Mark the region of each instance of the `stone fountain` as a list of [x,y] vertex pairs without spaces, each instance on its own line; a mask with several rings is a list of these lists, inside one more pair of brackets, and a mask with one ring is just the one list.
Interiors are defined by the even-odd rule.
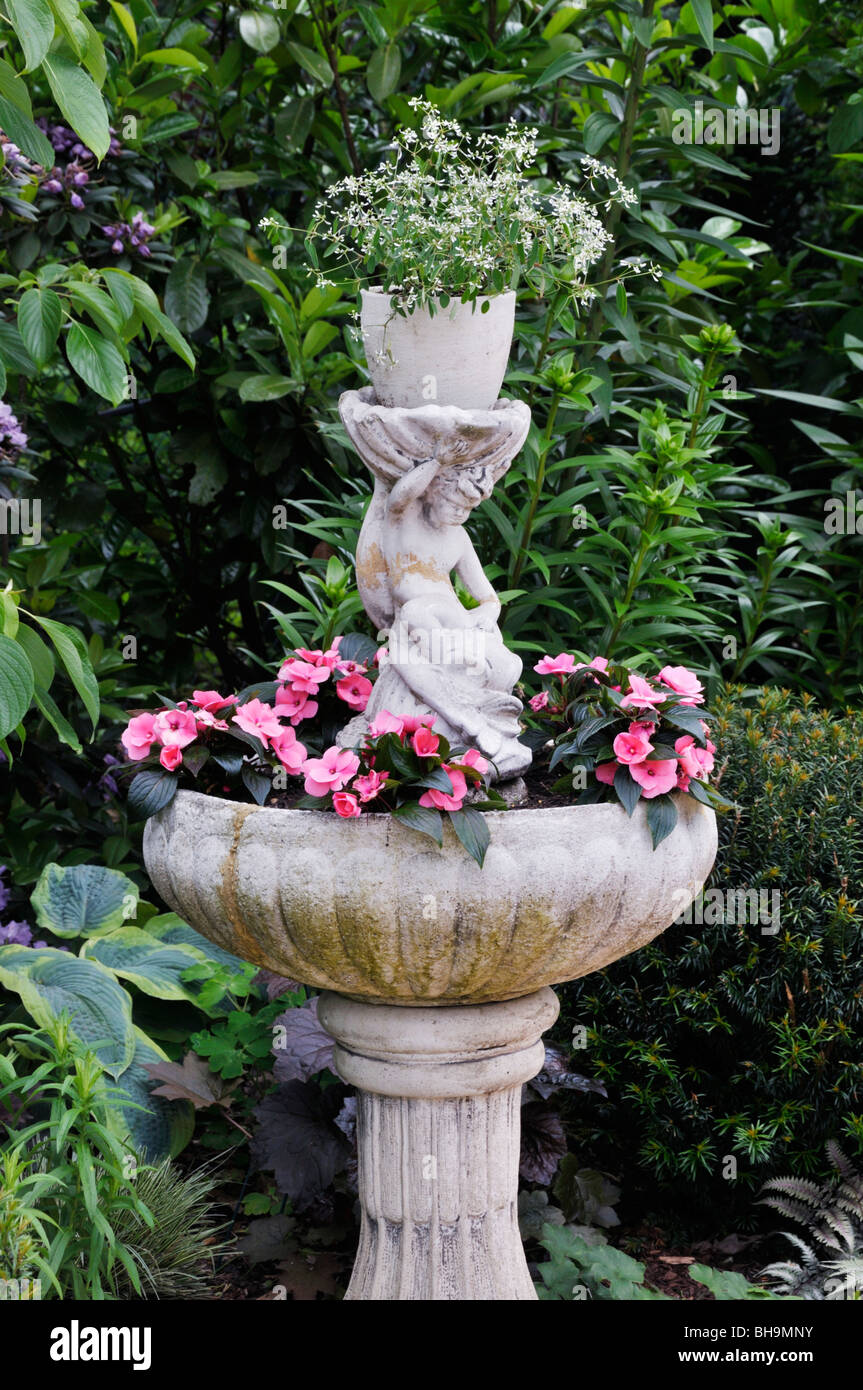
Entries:
[[[528,1300],[536,1298],[518,1233],[517,1201],[521,1088],[544,1064],[542,1035],[559,1013],[551,985],[595,971],[652,940],[699,892],[715,859],[715,814],[690,798],[681,798],[678,825],[654,852],[642,802],[631,819],[613,804],[488,812],[491,842],[481,870],[446,824],[442,849],[385,814],[342,820],[327,812],[263,808],[184,791],[146,826],[144,849],[148,872],[165,901],[206,937],[249,961],[324,990],[318,1016],[335,1040],[334,1067],[358,1092],[357,1123],[362,1230],[348,1300]],[[448,739],[477,746],[494,762],[503,791],[530,765],[530,751],[518,740],[520,704],[513,692],[522,664],[504,645],[498,625],[500,605],[463,526],[472,509],[489,496],[525,440],[531,413],[522,403],[501,400],[490,410],[466,410],[439,404],[383,408],[370,388],[343,394],[339,407],[349,436],[373,476],[374,488],[357,551],[357,582],[369,617],[387,635],[388,652],[368,709],[342,732],[342,743],[357,742],[378,709],[431,715]],[[453,571],[475,604],[466,608],[451,584]]]

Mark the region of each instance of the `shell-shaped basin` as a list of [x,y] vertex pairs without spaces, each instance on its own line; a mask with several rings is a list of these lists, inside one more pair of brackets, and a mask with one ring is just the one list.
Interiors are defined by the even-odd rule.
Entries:
[[345,821],[328,812],[264,808],[183,791],[145,827],[144,852],[148,872],[164,900],[203,935],[238,956],[298,981],[363,999],[406,1005],[477,1003],[513,998],[594,971],[646,944],[664,930],[698,894],[713,864],[718,840],[714,812],[688,797],[677,797],[679,820],[672,834],[653,851],[643,802],[630,820],[619,805],[605,804],[486,813],[492,839],[481,870],[446,823],[443,847],[381,813]]

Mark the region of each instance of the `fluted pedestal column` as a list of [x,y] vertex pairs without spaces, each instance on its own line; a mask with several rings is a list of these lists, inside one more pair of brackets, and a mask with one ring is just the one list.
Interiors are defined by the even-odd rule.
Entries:
[[318,1018],[336,1041],[334,1068],[344,1081],[358,1088],[357,1124],[362,1225],[357,1259],[346,1298],[353,1300],[530,1300],[536,1297],[527,1267],[517,1223],[517,1198],[521,1086],[541,1069],[545,1055],[541,1036],[558,1015],[558,1000],[548,987],[516,1000],[472,1006],[406,1008],[358,1002],[333,993],[322,995]]

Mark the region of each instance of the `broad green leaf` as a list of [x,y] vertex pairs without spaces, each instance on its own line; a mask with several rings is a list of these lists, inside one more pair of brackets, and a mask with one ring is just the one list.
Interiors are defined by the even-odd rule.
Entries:
[[417,802],[405,804],[392,812],[393,819],[397,820],[414,830],[430,837],[440,846],[443,842],[443,825],[440,813],[436,810],[429,807],[421,807]]
[[118,405],[124,398],[127,388],[127,370],[119,351],[93,327],[76,322],[70,325],[66,339],[66,350],[70,364],[88,386],[113,404]]
[[401,53],[397,43],[391,42],[376,49],[368,63],[366,79],[369,92],[378,104],[383,105],[388,97],[397,89],[401,74]]
[[100,703],[98,684],[87,651],[87,647],[81,634],[75,629],[52,619],[31,613],[32,620],[41,626],[53,644],[63,666],[85,706],[94,730],[98,722]]
[[43,60],[43,67],[56,102],[66,120],[82,141],[100,161],[107,152],[111,140],[106,106],[98,88],[90,76],[74,63],[56,53],[52,53]]
[[491,836],[485,816],[473,807],[466,807],[459,811],[448,812],[450,822],[465,849],[474,858],[478,865],[482,867]]
[[206,285],[205,273],[201,263],[195,256],[186,256],[176,262],[167,279],[164,296],[165,310],[178,329],[185,334],[192,334],[203,325],[207,317],[210,300]]
[[335,325],[322,320],[318,320],[312,324],[303,339],[301,350],[304,358],[311,358],[324,349],[338,335],[339,331]]
[[26,71],[33,71],[41,64],[54,38],[55,24],[53,15],[46,0],[6,0],[5,8],[23,50],[25,59]]
[[274,122],[274,131],[276,139],[290,152],[302,149],[309,135],[315,115],[315,100],[310,96],[304,96],[290,101],[277,111]]
[[29,159],[48,168],[54,167],[55,157],[53,148],[31,118],[23,113],[5,94],[0,99],[0,125],[9,138],[14,141]]
[[714,46],[713,13],[712,0],[690,0],[691,6],[699,33],[709,51],[713,54]]
[[189,1101],[171,1100],[151,1093],[161,1084],[148,1075],[147,1067],[169,1059],[159,1046],[138,1028],[133,1028],[135,1047],[132,1061],[112,1088],[116,1094],[116,1109],[113,1105],[109,1114],[117,1119],[113,1126],[121,1138],[128,1137],[147,1162],[154,1163],[166,1157],[175,1157],[188,1145],[194,1131],[194,1108]]
[[137,55],[138,39],[136,25],[133,17],[126,5],[117,0],[109,0],[110,6],[122,28],[132,44]]
[[79,738],[75,731],[63,715],[51,696],[37,684],[34,690],[33,701],[37,708],[53,727],[62,741],[79,754],[83,751]]
[[647,821],[651,836],[654,851],[661,842],[671,834],[677,823],[678,813],[676,805],[671,795],[662,795],[647,800]]
[[92,1049],[110,1075],[115,1078],[123,1073],[133,1059],[135,1044],[131,1013],[131,998],[109,971],[97,964],[56,949],[3,946],[0,950],[0,984],[20,996],[22,1004],[38,1026],[48,1027],[65,1011],[69,1016],[74,1035]]
[[16,635],[16,640],[26,653],[33,669],[36,686],[43,691],[49,691],[55,675],[55,664],[49,648],[38,634],[26,624],[21,624]]
[[287,42],[286,47],[295,61],[319,83],[323,86],[328,87],[332,84],[333,78],[332,70],[328,61],[316,51],[296,42]]
[[267,53],[280,42],[280,27],[274,15],[264,12],[256,11],[242,14],[239,19],[239,28],[241,36],[245,43],[259,53]]
[[42,870],[32,896],[32,904],[39,926],[63,938],[99,936],[113,931],[134,917],[139,899],[139,890],[134,882],[119,871],[95,865],[61,866],[52,862]]
[[32,288],[25,291],[18,304],[17,317],[18,325],[24,344],[37,366],[44,366],[50,358],[55,348],[63,317],[62,304],[57,294],[51,289]]
[[18,643],[5,635],[0,635],[0,738],[4,738],[20,724],[30,706],[33,695],[34,681],[33,669],[26,653]]
[[187,946],[160,942],[139,927],[127,925],[87,942],[82,950],[82,957],[97,961],[122,979],[128,980],[145,993],[156,998],[195,1001],[197,990],[182,983],[181,976],[192,967],[201,964],[201,955]]
[[141,57],[140,62],[179,68],[187,67],[199,72],[206,72],[206,64],[187,50],[178,47],[156,50]]
[[293,379],[278,375],[268,375],[264,374],[248,376],[240,385],[239,392],[241,399],[245,401],[264,401],[277,399],[296,389],[296,383]]
[[174,913],[167,913],[150,918],[144,928],[147,934],[164,943],[192,948],[205,958],[238,973],[244,972],[247,964],[240,958],[224,950],[203,936]]
[[0,59],[0,94],[8,99],[25,116],[32,117],[32,105],[30,95],[26,83],[5,60]]

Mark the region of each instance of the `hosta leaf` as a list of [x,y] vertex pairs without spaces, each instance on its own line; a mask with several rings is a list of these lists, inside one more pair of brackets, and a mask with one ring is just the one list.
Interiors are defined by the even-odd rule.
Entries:
[[0,947],[0,984],[19,995],[24,1006],[39,1027],[49,1027],[64,1011],[68,1014],[74,1035],[92,1049],[110,1075],[115,1078],[122,1074],[133,1060],[135,1042],[131,1014],[131,998],[108,971],[98,964],[52,948]]
[[183,973],[200,963],[200,954],[185,946],[160,942],[140,928],[127,925],[89,941],[83,949],[82,957],[97,961],[122,979],[127,979],[143,992],[156,998],[195,1001],[198,991],[185,985],[181,979]]
[[32,903],[38,926],[63,938],[99,936],[113,931],[135,916],[140,891],[134,882],[119,871],[96,865],[63,866],[51,862],[42,870],[32,895]]

